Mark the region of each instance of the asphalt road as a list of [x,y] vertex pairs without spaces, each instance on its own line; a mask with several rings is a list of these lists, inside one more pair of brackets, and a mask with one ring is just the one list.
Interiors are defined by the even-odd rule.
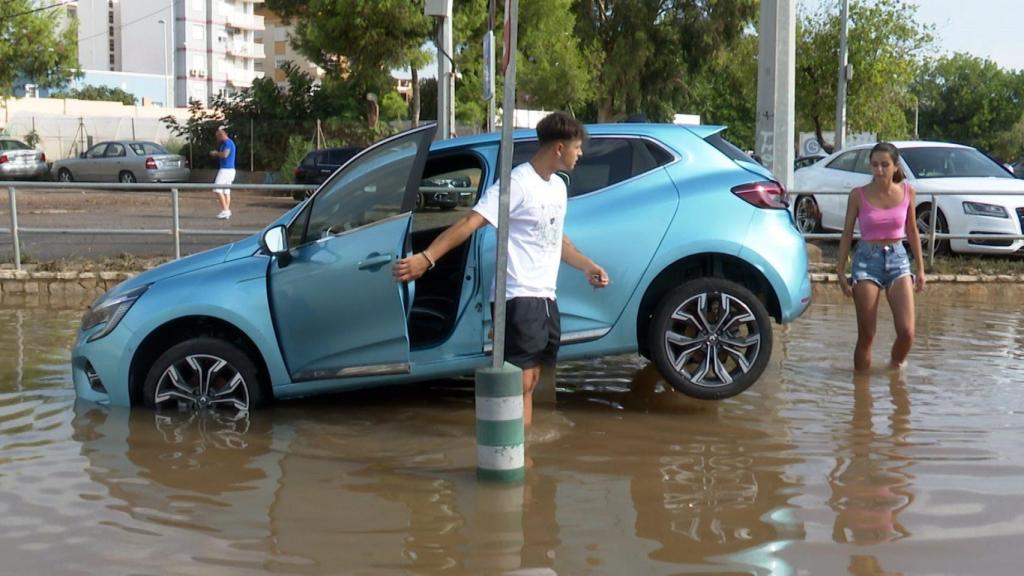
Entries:
[[[20,232],[22,262],[41,262],[66,259],[100,260],[128,254],[141,258],[174,257],[174,243],[170,231],[172,224],[172,203],[170,192],[123,192],[22,189],[17,191],[18,228],[139,230],[166,230],[162,235],[124,234],[85,234]],[[205,235],[182,234],[181,247],[183,256],[243,238],[239,233],[259,231],[297,203],[284,192],[235,190],[232,195],[232,216],[229,221],[215,218],[221,208],[213,191],[182,191],[179,200],[181,229],[221,231],[225,234]],[[454,221],[465,207],[448,213],[429,208],[417,216],[416,228],[440,226]],[[0,260],[7,262],[14,260],[11,234],[0,234]],[[9,201],[0,203],[0,227],[9,229],[11,225]]]

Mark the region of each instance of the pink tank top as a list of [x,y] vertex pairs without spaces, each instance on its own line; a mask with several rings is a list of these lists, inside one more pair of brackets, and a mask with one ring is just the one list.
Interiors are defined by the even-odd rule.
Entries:
[[904,199],[895,207],[884,209],[876,207],[869,203],[864,194],[864,187],[857,188],[860,194],[860,205],[858,217],[860,227],[861,237],[866,240],[904,239],[906,235],[906,222],[909,199],[909,191],[907,183],[903,181]]

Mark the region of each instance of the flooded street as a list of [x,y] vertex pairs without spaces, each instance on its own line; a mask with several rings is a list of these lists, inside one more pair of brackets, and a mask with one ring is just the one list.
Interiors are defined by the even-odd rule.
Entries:
[[[470,380],[284,402],[240,420],[119,410],[74,401],[68,357],[80,311],[0,309],[0,465],[0,554],[3,574],[610,574],[1015,574],[1024,559],[1024,312],[1015,300],[953,302],[936,294],[919,300],[917,341],[905,372],[854,377],[851,369],[855,330],[853,304],[820,297],[802,319],[775,330],[775,350],[768,373],[749,391],[728,401],[701,403],[667,389],[641,357],[621,357],[560,366],[558,407],[541,409],[528,436],[526,481],[511,487],[476,481],[473,397]],[[890,316],[883,305],[874,362],[884,366],[893,337]]]

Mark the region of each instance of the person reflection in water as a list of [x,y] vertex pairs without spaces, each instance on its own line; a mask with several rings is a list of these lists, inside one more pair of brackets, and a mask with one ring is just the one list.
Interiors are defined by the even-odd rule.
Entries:
[[[870,384],[870,374],[854,374],[854,405],[849,448],[839,448],[836,463],[827,480],[833,492],[829,504],[836,513],[833,531],[834,542],[870,545],[892,542],[912,535],[898,520],[898,515],[912,503],[913,495],[909,488],[912,477],[906,470],[911,461],[899,457],[899,448],[904,445],[909,431],[910,402],[902,372],[889,372],[891,410],[889,435],[876,434],[873,428],[873,400]],[[866,568],[878,563],[870,556],[851,556],[850,572],[854,574],[884,574],[885,572]]]

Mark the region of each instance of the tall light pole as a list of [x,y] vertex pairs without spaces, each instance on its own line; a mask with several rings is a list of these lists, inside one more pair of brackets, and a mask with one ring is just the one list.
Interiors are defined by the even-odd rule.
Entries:
[[175,105],[171,100],[172,89],[171,85],[169,52],[168,47],[168,28],[167,21],[162,18],[157,21],[162,26],[163,34],[163,55],[165,71],[165,107],[172,107]]
[[841,150],[845,146],[846,132],[846,107],[847,83],[851,76],[851,71],[848,62],[847,30],[848,26],[848,0],[841,0],[840,31],[839,62],[836,111],[836,125],[833,151]]

